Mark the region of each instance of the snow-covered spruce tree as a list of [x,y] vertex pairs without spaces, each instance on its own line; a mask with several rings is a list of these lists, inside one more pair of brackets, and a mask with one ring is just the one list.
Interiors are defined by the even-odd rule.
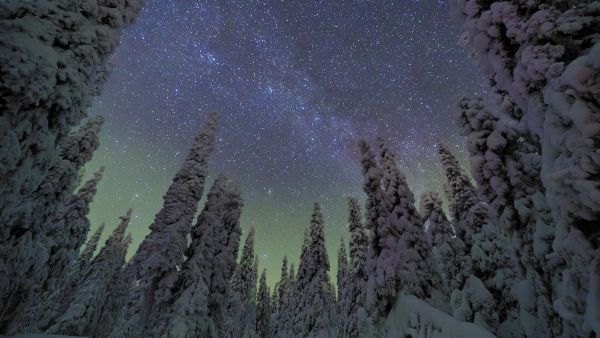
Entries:
[[470,249],[471,243],[471,237],[473,233],[478,231],[485,222],[487,218],[487,210],[478,199],[477,193],[470,180],[456,158],[445,143],[438,144],[438,151],[445,175],[448,182],[448,192],[449,204],[452,217],[455,222],[455,229],[457,236],[464,241],[468,249]]
[[221,174],[215,181],[209,192],[204,207],[191,231],[192,242],[186,253],[188,259],[184,262],[180,272],[173,274],[169,288],[171,294],[170,298],[160,302],[156,305],[145,336],[158,337],[216,337],[224,335],[224,323],[229,282],[236,267],[236,258],[241,232],[239,220],[243,204],[240,194],[239,186],[225,176]]
[[123,266],[127,249],[131,239],[126,238],[125,233],[131,217],[132,210],[130,208],[125,216],[121,217],[121,222],[107,240],[105,245],[91,262],[89,268],[78,282],[73,293],[72,298],[66,308],[57,318],[52,320],[49,328],[44,331],[47,333],[81,336],[93,334],[101,314],[102,308],[106,302],[110,283]]
[[[47,298],[47,295],[40,295],[47,291],[54,292],[63,280],[62,275],[67,258],[63,254],[71,244],[77,245],[77,238],[83,236],[84,241],[87,233],[87,207],[95,191],[95,186],[102,177],[101,169],[82,189],[80,193],[71,195],[78,181],[77,173],[86,161],[91,159],[93,151],[98,147],[99,124],[91,123],[79,128],[87,132],[76,132],[64,141],[71,143],[71,160],[61,159],[50,171],[31,200],[33,204],[43,203],[31,213],[31,223],[27,224],[28,230],[20,232],[17,247],[12,239],[0,244],[4,249],[12,247],[13,252],[7,259],[23,260],[22,264],[8,266],[6,275],[25,273],[28,277],[22,279],[15,275],[4,285],[13,289],[12,299],[7,300],[5,311],[13,305],[19,305],[18,309],[5,318],[13,317],[4,328],[4,332],[12,332],[36,322],[38,302],[38,298]],[[89,142],[80,142],[82,135],[86,136]],[[74,232],[64,231],[67,219],[66,226]],[[2,256],[6,251],[0,249],[0,260]],[[37,245],[33,251],[30,245]],[[21,291],[26,294],[20,296]],[[77,145],[82,146],[78,150]]]
[[256,294],[257,290],[258,273],[259,265],[259,257],[260,256],[256,255],[254,257],[254,262],[252,270],[251,278],[254,282],[251,287],[252,287],[252,291],[251,292],[252,294]]
[[68,275],[68,279],[74,281],[78,280],[82,277],[82,273],[86,271],[93,257],[100,239],[105,227],[105,223],[102,223],[96,230],[91,237],[86,243],[83,249],[79,255],[76,260],[69,268]]
[[[59,166],[58,146],[68,134],[70,129],[85,117],[87,108],[105,80],[109,70],[110,58],[119,42],[122,29],[133,22],[144,1],[139,0],[106,4],[94,1],[71,3],[56,0],[39,2],[25,1],[3,2],[0,17],[3,33],[0,39],[0,94],[3,99],[0,103],[1,118],[0,123],[0,201],[1,209],[0,253],[11,253],[0,255],[0,266],[11,267],[0,279],[0,327],[8,321],[20,301],[30,288],[44,279],[37,276],[37,268],[44,267],[47,254],[43,249],[44,237],[41,226],[48,218],[43,216],[52,214],[60,203],[42,187],[51,168]],[[77,174],[71,170],[67,176]]]
[[[212,319],[218,327],[222,330],[226,313],[226,306],[225,302],[228,296],[228,284],[231,279],[237,264],[236,259],[239,247],[241,232],[239,221],[243,205],[239,186],[221,173],[214,184],[220,186],[220,190],[212,190],[211,193],[217,193],[214,197],[209,194],[212,203],[207,202],[198,220],[198,224],[192,230],[192,238],[197,240],[197,245],[191,245],[191,255],[198,253],[204,258],[201,274],[204,278],[209,291],[208,300],[208,305]],[[256,279],[251,279],[249,283],[253,283]]]
[[167,289],[171,286],[161,283],[161,279],[176,270],[182,264],[187,246],[187,236],[204,189],[205,178],[208,172],[208,158],[214,147],[214,141],[217,130],[217,114],[213,113],[207,116],[207,120],[201,131],[195,139],[188,156],[175,176],[163,199],[164,203],[162,208],[156,216],[154,222],[150,226],[151,231],[141,243],[129,266],[137,282],[128,295],[123,314],[115,324],[110,337],[117,338],[142,337],[148,320],[148,316],[156,301],[160,301],[169,297]]
[[291,319],[291,310],[289,306],[290,296],[289,288],[290,286],[290,281],[288,267],[288,261],[287,256],[284,256],[281,269],[280,279],[275,288],[273,293],[277,293],[276,314],[272,323],[271,332],[274,337],[283,337],[288,336],[292,333],[287,332],[286,329]]
[[329,268],[329,261],[325,246],[324,227],[324,219],[319,204],[315,203],[313,214],[311,218],[309,242],[301,258],[296,285],[296,301],[294,315],[294,336],[307,337],[332,337],[336,335],[334,324],[334,296],[330,287]]
[[[458,105],[459,111],[459,122],[463,128],[461,134],[467,138],[467,147],[473,176],[479,186],[479,194],[489,206],[488,210],[492,216],[499,219],[504,228],[508,228],[519,221],[513,204],[510,199],[514,197],[515,191],[511,191],[511,182],[507,172],[510,166],[517,166],[518,162],[514,158],[514,151],[506,149],[510,140],[518,137],[515,132],[507,128],[501,128],[498,118],[485,109],[482,98],[464,96],[459,99]],[[521,178],[512,176],[513,180]]]
[[280,282],[279,286],[284,285],[283,293],[279,295],[279,306],[277,314],[277,319],[273,324],[273,336],[277,338],[285,338],[293,336],[293,328],[294,313],[297,296],[295,286],[295,270],[293,262],[290,266],[289,272],[286,272],[287,276],[287,280],[285,284]]
[[350,233],[349,252],[349,264],[348,273],[356,276],[360,272],[363,270],[369,244],[369,239],[367,231],[363,224],[359,202],[356,198],[349,198],[348,201],[349,212],[348,227]]
[[[553,238],[553,230],[551,217],[545,201],[544,190],[540,177],[540,165],[539,146],[531,140],[528,132],[511,117],[515,113],[509,112],[502,116],[494,115],[485,108],[481,98],[465,96],[459,100],[459,122],[462,126],[462,135],[467,137],[473,176],[478,183],[480,195],[490,206],[489,210],[491,215],[499,219],[500,223],[511,239],[511,255],[516,276],[519,281],[516,289],[521,321],[524,332],[527,336],[556,336],[560,334],[560,324],[556,314],[552,307],[552,272],[547,260]],[[501,105],[504,111],[516,109],[506,95]]]
[[[310,228],[306,228],[304,232],[303,238],[303,242],[301,246],[301,250],[299,263],[297,275],[294,281],[294,286],[295,286],[294,290],[295,296],[299,296],[298,290],[301,290],[300,283],[300,271],[304,271],[308,269],[307,265],[310,261],[309,256],[310,255],[309,250],[310,245],[311,241],[310,234]],[[298,298],[295,298],[294,310],[294,317],[295,315],[296,307],[298,304]]]
[[384,198],[382,188],[382,184],[383,170],[378,164],[372,151],[366,140],[362,139],[357,142],[361,156],[361,166],[364,179],[363,184],[363,190],[367,196],[366,202],[365,223],[365,227],[372,232],[377,228],[378,222],[382,222],[387,216],[387,210],[383,207],[384,203]]
[[337,300],[338,305],[341,309],[342,304],[342,300],[346,298],[348,285],[348,258],[346,248],[342,237],[340,241],[340,247],[338,251],[338,261],[337,284],[337,289],[338,293]]
[[270,321],[271,313],[271,297],[268,290],[266,282],[266,269],[264,269],[261,275],[258,291],[257,298],[256,330],[258,337],[262,338],[266,338],[271,337],[271,325]]
[[[107,299],[102,309],[100,317],[96,324],[92,337],[97,338],[103,338],[108,336],[113,329],[113,325],[122,314],[124,309],[124,303],[127,299],[127,295],[132,286],[135,281],[135,277],[132,269],[128,268],[128,264],[124,263],[122,268],[113,276],[108,288]],[[128,234],[124,243],[131,243],[131,234]]]
[[490,1],[457,1],[458,10],[462,17],[465,41],[472,51],[481,67],[490,78],[495,91],[507,94],[518,107],[519,115],[513,116],[533,137],[539,139],[541,151],[541,176],[556,229],[552,265],[558,269],[555,308],[563,319],[562,336],[586,336],[591,330],[585,326],[586,296],[589,291],[589,268],[594,252],[598,246],[598,220],[600,216],[600,202],[597,196],[600,189],[596,175],[600,168],[596,142],[600,134],[597,100],[593,96],[598,91],[600,45],[596,38],[598,31],[598,7],[596,1],[562,1],[521,3],[517,1],[491,2]]
[[453,238],[454,232],[450,221],[448,220],[442,207],[442,201],[438,194],[434,192],[426,192],[422,194],[420,201],[420,212],[423,222],[427,229],[427,236],[432,247],[433,265],[441,280],[440,290],[449,295],[452,290],[459,289],[463,282],[469,274],[469,271],[464,271],[463,267],[458,258],[459,255],[467,255],[464,251],[464,245],[460,238]]
[[[497,314],[491,313],[482,316],[486,318],[486,323],[496,330],[498,325],[514,318],[514,314],[511,313],[515,299],[510,291],[514,284],[515,270],[510,257],[510,247],[509,240],[502,228],[488,217],[488,206],[480,200],[476,190],[455,157],[446,145],[441,143],[438,148],[439,155],[448,181],[448,190],[454,228],[459,239],[463,240],[468,257],[459,254],[461,271],[465,271],[469,265],[472,274],[481,280],[498,303],[496,307]],[[479,283],[470,283],[470,287]]]
[[[472,275],[465,280],[458,282],[464,286],[462,290],[454,292],[451,297],[454,318],[465,321],[475,321],[481,325],[486,326],[501,335],[519,334],[520,329],[515,327],[516,314],[514,310],[516,300],[511,291],[515,283],[515,270],[510,257],[510,247],[509,240],[499,224],[488,217],[488,206],[479,199],[475,188],[454,156],[445,144],[440,144],[438,150],[448,182],[449,199],[453,218],[453,225],[459,239],[463,240],[468,256],[459,255],[460,270],[465,272],[468,266]],[[487,294],[495,301],[495,305],[489,307],[489,299],[483,303],[482,298],[476,299],[472,297]]]
[[366,271],[368,276],[367,289],[367,303],[372,312],[375,321],[383,320],[391,309],[398,294],[403,291],[413,294],[418,297],[428,297],[430,290],[431,270],[430,253],[420,216],[414,206],[414,197],[407,184],[404,176],[396,166],[393,155],[382,141],[380,147],[380,165],[384,173],[381,180],[384,188],[382,206],[386,211],[384,220],[379,220],[373,231],[373,236],[366,264]]
[[74,263],[81,247],[85,242],[90,225],[87,215],[90,209],[90,205],[97,191],[97,185],[103,177],[104,167],[100,167],[94,174],[70,199],[63,208],[47,226],[48,236],[52,242],[49,263],[50,267],[47,274],[46,287],[42,292],[49,290],[55,290],[67,281],[67,271],[70,265]]
[[429,243],[433,246],[440,246],[445,243],[450,242],[454,234],[454,231],[450,222],[447,218],[442,206],[442,201],[437,193],[427,191],[422,194],[420,200],[420,214],[427,230],[426,232]]
[[286,298],[289,284],[288,269],[288,261],[287,256],[283,256],[280,278],[276,292],[278,293],[278,303],[277,305],[278,309],[281,309]]
[[598,87],[598,66],[595,62],[600,51],[595,36],[600,30],[596,27],[598,12],[597,4],[593,1],[568,2],[556,1],[523,4],[517,1],[494,2],[475,0],[456,0],[456,6],[463,22],[464,42],[471,50],[482,69],[490,77],[494,91],[508,94],[519,109],[519,115],[513,116],[540,140],[543,161],[542,166],[542,175],[549,201],[556,217],[585,227],[585,221],[597,220],[600,204],[592,197],[599,189],[593,176],[599,166],[590,164],[588,156],[594,159],[595,147],[588,141],[598,137],[598,131],[594,130],[599,121],[592,112],[598,109],[597,104],[589,97]]
[[356,198],[348,198],[349,213],[348,226],[350,233],[348,275],[348,282],[347,291],[342,304],[340,319],[342,325],[339,335],[343,337],[356,337],[365,336],[369,320],[367,316],[366,299],[366,287],[368,278],[364,266],[369,246],[369,239],[367,231],[362,222],[361,212],[359,203]]
[[85,241],[90,224],[87,216],[89,208],[97,189],[97,185],[103,177],[104,167],[100,167],[94,174],[80,189],[76,194],[71,196],[65,204],[52,216],[50,221],[44,226],[46,242],[44,244],[44,248],[50,255],[47,260],[47,266],[43,269],[37,269],[38,276],[43,277],[43,281],[34,288],[30,288],[27,300],[22,301],[19,308],[13,316],[13,321],[5,326],[5,331],[13,333],[26,331],[35,333],[44,323],[43,318],[47,316],[48,308],[53,306],[57,300],[53,297],[60,296],[68,281],[68,271],[70,266],[74,264],[81,246]]
[[99,147],[99,140],[98,135],[105,120],[103,116],[98,115],[88,119],[84,125],[68,137],[60,146],[60,157],[73,163],[80,168],[86,163],[91,160],[91,155]]
[[[348,256],[344,242],[343,237],[340,240],[340,248],[338,249],[337,264],[338,267],[336,279],[337,289],[336,306],[335,310],[336,318],[336,323],[338,332],[342,332],[344,324],[343,320],[345,316],[343,313],[344,303],[345,305],[345,300],[348,296],[349,278],[350,278],[348,270]],[[332,292],[335,294],[335,291]]]
[[230,337],[255,337],[256,305],[256,274],[254,270],[254,245],[255,229],[251,227],[246,238],[239,263],[231,279],[229,296],[227,298],[227,315],[225,329],[225,336]]
[[274,323],[276,319],[277,313],[277,308],[279,303],[279,299],[277,291],[278,287],[278,283],[275,285],[272,291],[269,285],[268,289],[270,296],[270,317],[269,322],[271,323],[270,328],[270,332],[272,336],[274,332]]
[[301,248],[300,259],[299,264],[298,275],[300,272],[300,270],[303,270],[302,266],[303,262],[305,265],[308,261],[307,256],[309,255],[310,237],[310,228],[306,228],[304,232],[303,238],[303,242]]
[[[474,321],[480,325],[487,327],[501,337],[507,337],[522,336],[522,328],[518,326],[517,301],[513,289],[516,284],[515,268],[510,253],[510,239],[500,230],[501,226],[493,220],[487,220],[480,229],[471,236],[471,246],[469,251],[470,275],[464,283],[461,295],[453,294],[451,302],[454,309],[454,317],[463,321]],[[482,294],[488,294],[493,298],[483,301]],[[470,309],[465,312],[465,303],[470,304]],[[493,301],[495,305],[489,305]]]
[[288,292],[292,292],[294,289],[295,284],[296,280],[295,266],[293,263],[290,265],[290,269],[288,277],[289,279],[289,290],[292,290]]

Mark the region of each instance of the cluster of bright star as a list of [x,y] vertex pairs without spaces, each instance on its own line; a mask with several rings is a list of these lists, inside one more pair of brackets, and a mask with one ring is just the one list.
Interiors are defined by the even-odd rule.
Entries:
[[257,251],[261,256],[261,266],[268,268],[270,281],[275,280],[283,254],[296,261],[304,230],[308,224],[313,202],[321,202],[326,217],[329,254],[333,258],[340,236],[346,236],[346,197],[353,195],[362,198],[362,180],[355,144],[359,137],[387,139],[417,195],[426,189],[441,191],[442,178],[434,148],[439,138],[455,146],[460,153],[464,143],[454,122],[456,96],[462,93],[483,93],[482,78],[458,43],[458,28],[451,18],[451,9],[445,1],[213,1],[156,0],[147,3],[136,25],[125,32],[121,46],[114,58],[115,69],[101,96],[94,104],[92,113],[105,115],[108,121],[102,134],[101,146],[87,170],[106,164],[107,172],[92,208],[91,217],[94,227],[105,221],[110,229],[130,205],[134,209],[133,230],[135,248],[147,232],[147,228],[162,203],[162,196],[209,110],[221,113],[220,130],[216,148],[211,160],[211,177],[223,170],[242,185],[245,201],[241,227],[256,226]]

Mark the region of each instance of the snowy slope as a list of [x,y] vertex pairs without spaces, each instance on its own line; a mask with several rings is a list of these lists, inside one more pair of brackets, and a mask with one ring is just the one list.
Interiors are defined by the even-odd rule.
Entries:
[[410,295],[401,294],[397,299],[395,306],[389,315],[384,325],[386,336],[390,338],[397,337],[403,337],[409,335],[413,337],[425,337],[470,338],[474,337],[483,338],[490,338],[497,337],[481,327],[471,323],[459,321],[414,296]]

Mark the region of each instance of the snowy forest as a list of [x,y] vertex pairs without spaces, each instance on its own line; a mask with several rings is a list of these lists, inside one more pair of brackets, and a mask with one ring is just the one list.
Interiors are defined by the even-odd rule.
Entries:
[[[384,138],[355,140],[362,170],[364,195],[348,199],[348,243],[342,241],[336,254],[325,250],[325,218],[317,202],[303,239],[297,267],[283,257],[280,280],[270,289],[254,247],[255,231],[242,235],[240,217],[244,205],[240,186],[224,174],[204,189],[219,124],[219,114],[209,113],[164,195],[164,202],[140,247],[132,249],[128,227],[132,210],[115,219],[117,226],[104,243],[99,243],[105,225],[90,233],[89,209],[106,169],[100,167],[88,181],[82,181],[81,172],[100,145],[98,136],[105,119],[100,116],[88,117],[88,109],[111,73],[111,60],[125,28],[135,24],[144,0],[0,1],[0,334],[13,335],[28,333],[100,337],[600,337],[600,1],[452,0],[463,33],[461,42],[488,79],[498,104],[492,107],[469,92],[457,100],[454,112],[469,151],[470,168],[462,168],[450,147],[440,141],[437,147],[439,162],[448,182],[443,189],[414,196],[390,146]],[[330,264],[338,264],[337,276],[330,276]],[[199,205],[206,189],[205,204]]]

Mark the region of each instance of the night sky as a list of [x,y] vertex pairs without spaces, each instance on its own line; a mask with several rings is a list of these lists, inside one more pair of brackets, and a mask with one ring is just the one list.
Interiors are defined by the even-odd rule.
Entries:
[[361,174],[355,144],[359,137],[387,139],[408,179],[417,199],[421,192],[430,189],[442,192],[442,177],[435,150],[438,137],[450,144],[464,160],[464,142],[454,121],[456,96],[463,93],[484,93],[485,80],[459,43],[459,30],[447,1],[271,1],[183,1],[154,0],[148,2],[135,25],[124,33],[121,45],[113,59],[115,68],[101,95],[94,103],[90,114],[102,114],[108,119],[101,134],[101,145],[86,169],[86,178],[101,164],[107,167],[91,210],[92,231],[103,221],[111,231],[129,206],[134,210],[130,229],[134,239],[129,254],[140,244],[162,203],[162,197],[209,111],[220,112],[221,120],[216,149],[211,158],[211,172],[205,192],[218,172],[222,171],[241,184],[245,205],[241,220],[244,233],[251,225],[256,227],[256,249],[262,268],[268,268],[269,284],[275,284],[284,254],[297,263],[304,230],[308,226],[314,201],[321,203],[326,219],[326,239],[334,278],[340,236],[346,237],[347,196],[363,198]]

